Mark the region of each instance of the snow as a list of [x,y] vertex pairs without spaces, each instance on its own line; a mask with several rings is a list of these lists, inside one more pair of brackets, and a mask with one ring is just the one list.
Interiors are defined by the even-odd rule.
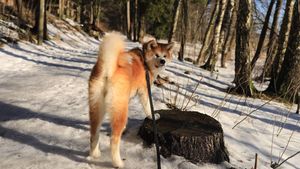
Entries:
[[[98,47],[101,42],[77,31],[70,31],[66,28],[59,28],[49,23],[48,28],[53,39],[40,46],[28,42],[6,45],[0,48],[0,139],[0,168],[14,169],[23,168],[36,168],[40,169],[61,168],[112,168],[109,147],[109,136],[110,130],[107,116],[101,129],[101,147],[102,155],[99,160],[91,161],[87,160],[89,145],[87,93],[87,84],[91,69],[96,60]],[[231,60],[227,69],[218,67],[219,72],[213,74],[196,67],[189,63],[183,63],[174,59],[163,74],[179,85],[179,89],[173,85],[166,85],[163,89],[153,86],[153,93],[155,109],[167,109],[165,102],[174,101],[174,97],[178,92],[177,105],[184,105],[188,102],[183,96],[192,96],[192,100],[188,106],[189,110],[195,110],[212,116],[221,122],[224,130],[225,143],[230,154],[231,164],[237,168],[250,168],[254,166],[255,153],[258,153],[258,169],[264,169],[269,168],[271,159],[276,162],[285,148],[291,135],[290,141],[286,150],[283,154],[281,161],[299,151],[300,138],[299,115],[294,114],[296,107],[273,101],[264,100],[226,94],[226,88],[233,85],[231,82],[234,76],[234,64]],[[138,128],[145,117],[138,99],[134,98],[130,103],[129,118],[126,131],[122,138],[121,154],[125,161],[125,168],[134,169],[145,168],[156,168],[155,148],[145,148],[142,141],[137,135]],[[226,164],[215,165],[211,164],[194,164],[179,156],[173,156],[166,159],[162,157],[162,168],[167,169],[225,168]],[[282,168],[288,169],[299,168],[300,164],[299,156],[295,156],[282,165]],[[126,44],[128,49],[138,46],[140,44],[127,41]],[[241,124],[233,128],[236,123],[246,117],[248,113],[252,113]],[[198,83],[198,89],[192,94]],[[188,70],[191,74],[184,74]]]

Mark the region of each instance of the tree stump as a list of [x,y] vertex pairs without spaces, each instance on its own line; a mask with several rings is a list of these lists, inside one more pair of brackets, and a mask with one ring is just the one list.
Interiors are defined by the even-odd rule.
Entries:
[[[221,125],[218,121],[211,117],[207,115],[198,112],[194,112],[175,110],[159,110],[155,113],[159,113],[161,117],[157,122],[158,137],[160,148],[160,152],[164,157],[168,157],[172,155],[172,154],[182,156],[194,163],[203,162],[216,163],[220,163],[224,161],[229,161],[229,156],[226,148],[224,144],[223,133]],[[146,118],[143,123],[139,130],[138,135],[144,140],[147,145],[151,145],[154,141],[154,137],[153,130],[152,121]]]

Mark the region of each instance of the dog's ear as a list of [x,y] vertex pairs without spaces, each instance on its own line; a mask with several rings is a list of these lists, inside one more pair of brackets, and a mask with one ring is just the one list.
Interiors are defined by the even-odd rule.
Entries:
[[144,49],[149,50],[151,50],[157,47],[158,45],[156,41],[157,40],[152,40],[150,41],[145,44],[144,45]]
[[166,48],[168,51],[172,51],[175,45],[175,43],[173,42],[169,42],[171,43],[167,44]]

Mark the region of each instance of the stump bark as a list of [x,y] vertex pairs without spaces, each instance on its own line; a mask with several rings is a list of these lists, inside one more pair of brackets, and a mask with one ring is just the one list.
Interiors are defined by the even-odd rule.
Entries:
[[[160,114],[161,118],[157,121],[158,137],[160,148],[160,152],[164,157],[168,157],[172,155],[172,154],[182,156],[194,163],[203,162],[216,163],[220,163],[224,161],[229,161],[229,156],[226,148],[224,144],[223,133],[221,125],[218,121],[211,117],[207,115],[197,112],[184,111],[176,110],[159,110],[155,112]],[[147,145],[154,143],[154,139],[152,121],[146,118],[143,123],[139,130],[138,135],[144,140]]]

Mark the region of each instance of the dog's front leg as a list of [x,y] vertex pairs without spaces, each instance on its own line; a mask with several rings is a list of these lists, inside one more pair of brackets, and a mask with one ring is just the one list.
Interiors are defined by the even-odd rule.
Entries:
[[[138,92],[139,98],[141,102],[144,109],[144,111],[148,119],[152,119],[152,115],[151,111],[149,98],[148,94],[147,89],[142,89],[144,90],[141,90]],[[155,116],[155,120],[158,120],[160,117],[161,116],[157,113],[155,113],[154,116]]]

